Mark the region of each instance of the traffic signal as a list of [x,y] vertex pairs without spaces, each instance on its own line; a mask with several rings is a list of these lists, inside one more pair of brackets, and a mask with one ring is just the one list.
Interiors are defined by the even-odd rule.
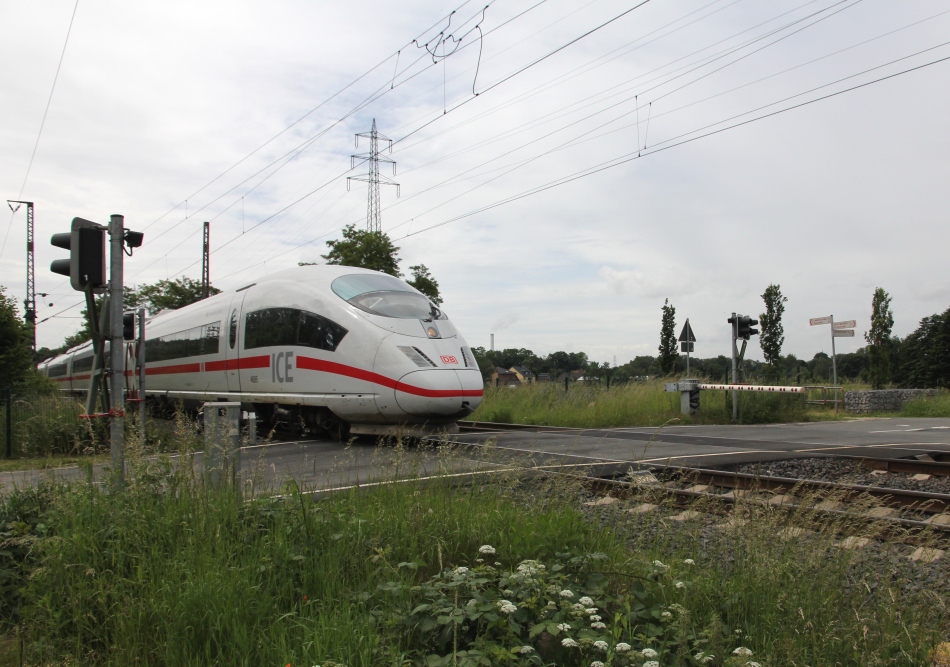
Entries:
[[133,312],[123,313],[123,338],[130,341],[136,339],[135,324],[135,313]]
[[759,334],[760,331],[751,327],[758,325],[758,320],[748,316],[738,316],[737,331],[737,338],[741,338],[745,340],[749,340],[750,336]]
[[51,244],[70,251],[69,259],[54,260],[49,267],[52,272],[69,277],[72,288],[83,292],[90,284],[96,293],[102,292],[107,284],[106,275],[105,228],[98,224],[78,217],[73,219],[70,232],[55,234],[51,237]]

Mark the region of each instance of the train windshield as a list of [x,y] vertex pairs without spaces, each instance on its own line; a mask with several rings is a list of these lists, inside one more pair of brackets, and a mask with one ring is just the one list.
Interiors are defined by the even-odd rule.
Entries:
[[386,317],[405,319],[447,319],[443,313],[422,294],[400,280],[391,276],[368,274],[355,274],[339,277],[332,282],[331,289],[339,296],[353,305],[367,312]]

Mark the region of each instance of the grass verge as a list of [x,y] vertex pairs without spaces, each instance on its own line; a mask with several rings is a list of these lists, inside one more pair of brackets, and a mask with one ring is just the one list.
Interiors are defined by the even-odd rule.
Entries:
[[[948,629],[944,599],[926,585],[936,566],[910,565],[897,544],[882,543],[878,561],[833,546],[842,526],[816,523],[810,533],[775,539],[790,518],[765,506],[745,505],[743,522],[726,531],[702,521],[670,521],[671,508],[639,513],[626,511],[650,496],[601,508],[584,507],[585,492],[571,480],[503,477],[465,486],[414,481],[342,493],[315,503],[289,481],[281,497],[242,499],[234,491],[210,492],[186,465],[153,467],[118,495],[85,484],[14,493],[0,502],[5,541],[3,616],[27,635],[28,664],[165,665],[427,665],[619,665],[675,667],[926,664],[929,651]],[[450,465],[452,452],[443,450],[430,456]]]
[[[657,426],[676,418],[685,424],[731,424],[731,394],[724,391],[703,391],[700,416],[690,417],[680,414],[680,393],[666,393],[663,380],[613,386],[609,389],[599,384],[574,383],[567,392],[559,383],[539,383],[515,388],[487,387],[481,404],[469,420],[589,428],[632,426]],[[796,422],[807,419],[806,405],[800,396],[791,395],[739,392],[742,423]]]

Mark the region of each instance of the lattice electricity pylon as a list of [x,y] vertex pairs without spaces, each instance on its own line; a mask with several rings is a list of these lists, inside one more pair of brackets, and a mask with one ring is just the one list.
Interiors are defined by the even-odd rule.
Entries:
[[356,134],[356,147],[360,137],[368,138],[370,142],[370,150],[367,154],[351,155],[351,169],[356,167],[356,160],[366,161],[370,164],[367,176],[359,176],[347,177],[347,189],[349,190],[351,179],[368,183],[367,224],[367,231],[374,232],[381,232],[381,217],[379,184],[392,185],[396,187],[397,197],[400,197],[400,185],[387,177],[379,175],[379,162],[392,163],[394,176],[396,172],[396,162],[388,158],[379,156],[378,142],[381,140],[389,143],[389,151],[392,151],[392,140],[378,133],[375,118],[373,120],[371,132]]
[[[26,247],[27,252],[26,283],[26,291],[24,321],[30,325],[32,332],[32,348],[35,354],[36,348],[36,335],[35,331],[36,321],[35,263],[34,258],[34,206],[33,202],[14,200],[7,200],[8,205],[13,212],[17,211],[23,203],[27,205],[27,224]],[[17,204],[16,208],[12,204]]]

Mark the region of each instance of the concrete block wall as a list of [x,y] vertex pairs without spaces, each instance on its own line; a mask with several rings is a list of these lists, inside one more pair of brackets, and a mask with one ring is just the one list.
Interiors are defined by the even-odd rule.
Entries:
[[851,391],[844,394],[844,407],[847,412],[855,413],[886,412],[899,411],[907,401],[923,396],[931,396],[936,393],[936,389],[888,389],[884,390]]

